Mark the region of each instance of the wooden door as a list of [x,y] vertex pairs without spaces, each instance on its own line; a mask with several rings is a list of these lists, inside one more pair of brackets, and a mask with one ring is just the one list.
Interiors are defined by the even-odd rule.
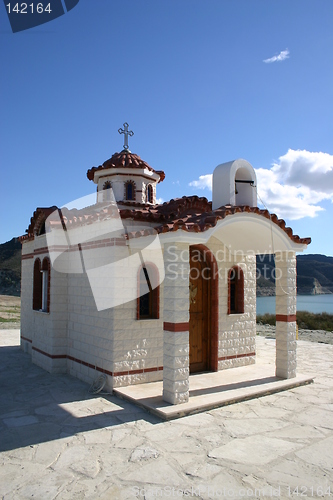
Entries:
[[190,311],[189,334],[190,356],[190,373],[205,371],[210,369],[210,326],[211,304],[211,271],[209,266],[204,260],[203,254],[199,254],[199,251],[190,252],[190,269],[191,269],[189,282],[190,292]]

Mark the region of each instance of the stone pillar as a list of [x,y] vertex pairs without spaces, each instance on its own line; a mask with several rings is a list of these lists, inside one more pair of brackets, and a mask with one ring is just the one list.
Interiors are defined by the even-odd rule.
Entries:
[[163,283],[164,287],[164,303],[163,322],[164,332],[163,355],[163,397],[164,401],[174,404],[187,402],[189,398],[189,267],[189,245],[181,243],[167,243],[164,247],[165,278]]
[[286,379],[296,377],[296,257],[294,252],[282,252],[275,256],[276,278],[276,376]]

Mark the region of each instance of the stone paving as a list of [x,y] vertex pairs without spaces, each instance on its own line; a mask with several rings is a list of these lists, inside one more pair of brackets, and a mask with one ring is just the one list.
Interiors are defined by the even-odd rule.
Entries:
[[[301,372],[315,374],[315,383],[279,393],[167,422],[163,422],[135,406],[109,395],[90,396],[87,385],[67,375],[52,375],[31,363],[30,357],[18,348],[19,330],[2,330],[0,334],[0,493],[1,499],[80,499],[187,498],[329,498],[333,493],[333,346],[302,341],[298,341],[298,365]],[[275,340],[257,336],[257,359],[274,363]]]

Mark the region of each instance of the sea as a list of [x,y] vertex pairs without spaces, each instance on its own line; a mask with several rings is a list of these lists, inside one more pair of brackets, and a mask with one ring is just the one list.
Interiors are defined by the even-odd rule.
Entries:
[[[320,313],[325,312],[333,314],[333,294],[325,294],[321,295],[297,295],[297,311],[306,311],[314,313]],[[257,315],[267,314],[265,313],[275,314],[275,296],[270,297],[257,297]]]

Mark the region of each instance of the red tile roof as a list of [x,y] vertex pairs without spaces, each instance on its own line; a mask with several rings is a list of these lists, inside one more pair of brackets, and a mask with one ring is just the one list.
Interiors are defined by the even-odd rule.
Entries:
[[120,210],[121,219],[132,218],[135,220],[154,222],[163,222],[153,229],[159,233],[164,233],[174,231],[181,229],[188,232],[203,232],[211,228],[216,226],[217,222],[231,215],[238,213],[253,213],[269,219],[280,227],[295,243],[304,244],[311,244],[311,238],[301,238],[297,235],[294,235],[292,229],[288,227],[283,219],[279,219],[275,214],[270,214],[268,210],[263,210],[256,207],[242,206],[224,206],[213,211],[211,202],[208,202],[205,197],[200,198],[196,196],[185,197],[173,200],[154,207],[147,207],[146,210],[133,212],[128,210]]
[[95,172],[105,169],[116,168],[122,168],[147,169],[152,172],[157,173],[160,177],[159,183],[165,179],[165,173],[162,171],[156,171],[144,161],[137,155],[125,150],[119,153],[115,153],[110,159],[106,160],[103,164],[98,167],[93,167],[87,171],[87,176],[89,180],[93,180]]
[[39,207],[34,211],[33,215],[30,220],[30,223],[25,235],[20,236],[19,239],[21,242],[25,240],[33,238],[35,234],[38,234],[43,224],[49,215],[58,209],[55,205],[51,207]]
[[[279,219],[275,214],[270,214],[267,210],[263,210],[256,207],[242,206],[224,206],[212,211],[212,204],[204,197],[193,196],[185,197],[171,200],[160,205],[141,205],[130,203],[121,203],[121,205],[128,205],[128,208],[123,208],[118,211],[116,206],[111,206],[106,207],[101,204],[100,212],[96,204],[94,211],[87,212],[87,209],[77,210],[62,209],[62,215],[68,228],[82,225],[109,218],[113,213],[121,218],[150,223],[154,223],[154,231],[161,233],[176,231],[180,229],[190,232],[203,232],[215,226],[218,221],[237,213],[253,213],[270,220],[284,231],[293,242],[300,244],[310,244],[312,238],[301,238],[293,233],[292,229],[288,227],[283,219]],[[33,237],[43,222],[57,207],[39,208],[35,211],[25,237],[21,237],[21,241]],[[140,231],[128,236],[135,237],[148,233],[146,229],[144,233]]]

